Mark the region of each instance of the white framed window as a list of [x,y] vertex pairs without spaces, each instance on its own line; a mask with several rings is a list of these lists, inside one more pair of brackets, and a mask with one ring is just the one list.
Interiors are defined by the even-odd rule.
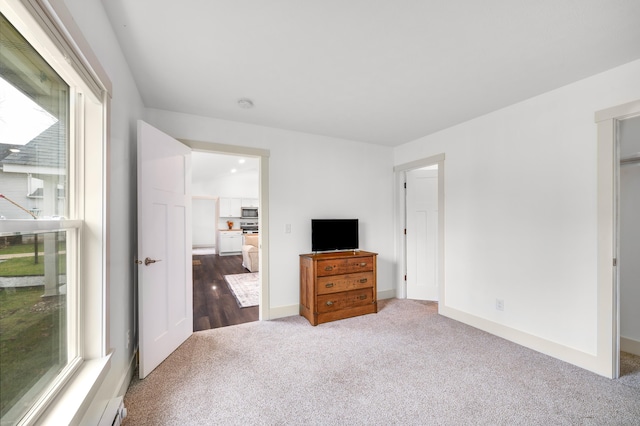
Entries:
[[106,322],[106,255],[107,251],[106,204],[106,132],[108,120],[108,95],[104,84],[91,68],[48,2],[44,0],[0,0],[0,424],[31,424],[45,418],[62,424],[73,420],[108,366]]

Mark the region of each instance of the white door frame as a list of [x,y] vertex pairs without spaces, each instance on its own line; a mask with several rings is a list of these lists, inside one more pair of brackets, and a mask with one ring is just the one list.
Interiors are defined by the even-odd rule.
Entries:
[[258,157],[260,160],[259,183],[260,187],[259,198],[260,213],[259,218],[260,241],[259,254],[260,297],[259,310],[259,320],[268,320],[271,318],[269,298],[269,187],[269,163],[270,151],[263,149],[246,147],[183,139],[177,139],[192,149],[191,151],[230,155],[240,155],[250,157]]
[[620,164],[618,134],[618,122],[625,119],[640,116],[640,100],[595,112],[595,121],[598,127],[597,162],[598,171],[597,208],[598,263],[597,292],[598,313],[597,352],[598,372],[608,377],[618,378],[620,373],[620,329],[619,306],[620,301],[619,272],[616,265],[619,251],[619,184]]
[[406,211],[404,187],[405,172],[433,165],[438,165],[438,265],[439,269],[438,280],[438,294],[439,302],[438,307],[439,311],[445,304],[445,273],[444,266],[445,262],[444,249],[445,244],[444,221],[445,208],[444,203],[444,193],[445,153],[399,165],[394,167],[395,179],[395,227],[395,248],[398,267],[396,273],[396,294],[398,298],[406,298],[406,282],[405,278],[407,258],[406,249],[406,240],[404,232],[406,224]]

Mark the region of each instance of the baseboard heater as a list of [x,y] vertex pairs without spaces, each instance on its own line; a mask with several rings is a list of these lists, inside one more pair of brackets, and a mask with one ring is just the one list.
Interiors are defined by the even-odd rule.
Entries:
[[127,411],[124,405],[122,396],[114,398],[109,401],[105,409],[98,426],[120,426],[127,414]]

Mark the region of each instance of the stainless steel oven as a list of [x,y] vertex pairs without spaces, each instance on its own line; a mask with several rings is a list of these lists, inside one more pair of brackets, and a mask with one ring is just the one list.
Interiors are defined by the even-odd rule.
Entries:
[[243,233],[247,234],[251,234],[258,233],[258,222],[256,221],[241,221],[240,224],[240,229],[241,227]]

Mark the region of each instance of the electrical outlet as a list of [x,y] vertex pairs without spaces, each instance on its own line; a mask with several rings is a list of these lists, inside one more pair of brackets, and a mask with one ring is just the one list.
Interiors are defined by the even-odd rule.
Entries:
[[504,311],[504,300],[500,299],[496,299],[496,310],[503,311]]

